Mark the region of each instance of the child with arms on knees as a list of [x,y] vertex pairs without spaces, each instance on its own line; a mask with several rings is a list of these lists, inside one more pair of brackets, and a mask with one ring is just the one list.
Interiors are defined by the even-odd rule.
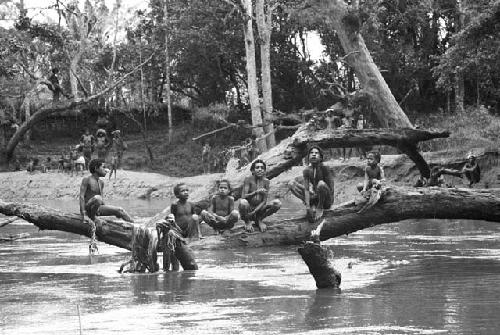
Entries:
[[201,213],[202,220],[204,221],[215,230],[221,232],[233,228],[235,224],[239,219],[239,212],[234,209],[234,198],[230,195],[231,191],[231,187],[229,182],[226,178],[218,182],[218,193],[212,197],[209,210],[203,210]]

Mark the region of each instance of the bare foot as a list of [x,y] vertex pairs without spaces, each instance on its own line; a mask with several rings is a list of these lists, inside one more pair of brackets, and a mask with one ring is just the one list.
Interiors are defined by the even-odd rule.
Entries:
[[245,230],[248,232],[252,232],[254,231],[253,227],[251,223],[245,223]]
[[259,229],[261,232],[265,232],[267,228],[267,225],[265,223],[261,222],[259,222],[258,225]]

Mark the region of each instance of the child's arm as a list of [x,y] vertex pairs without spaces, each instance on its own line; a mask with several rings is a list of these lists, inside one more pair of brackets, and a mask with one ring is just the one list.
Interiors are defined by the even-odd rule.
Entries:
[[228,212],[228,216],[234,209],[234,198],[231,196],[229,196]]
[[[262,199],[261,201],[255,208],[251,213],[257,213],[262,207],[266,205],[267,201],[268,194],[269,188],[269,181],[265,182],[264,188],[266,192],[262,192]],[[258,189],[256,192],[259,191]]]
[[310,209],[310,200],[309,181],[309,174],[307,169],[303,171],[304,187],[304,198],[306,209]]
[[365,167],[365,174],[364,179],[363,190],[361,191],[366,191],[368,187],[369,183],[369,178],[368,173],[367,171],[368,167],[369,166]]
[[85,210],[85,201],[84,199],[86,191],[88,186],[88,181],[86,176],[85,178],[83,178],[80,189],[79,201],[80,207],[80,214],[83,221]]
[[380,178],[381,183],[383,181],[385,181],[385,174],[382,166],[380,165],[379,164],[380,169],[380,173],[381,179]]
[[212,213],[216,213],[214,211],[214,208],[216,208],[216,203],[215,205],[216,200],[216,196],[218,195],[213,195],[215,196],[212,196],[208,210],[208,212]]

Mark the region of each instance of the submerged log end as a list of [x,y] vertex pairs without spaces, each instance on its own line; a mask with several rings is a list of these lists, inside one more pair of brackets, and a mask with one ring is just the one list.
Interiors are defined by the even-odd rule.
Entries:
[[297,250],[307,265],[316,282],[317,288],[339,288],[341,281],[341,273],[336,270],[328,259],[328,250],[316,243],[311,242],[307,242]]

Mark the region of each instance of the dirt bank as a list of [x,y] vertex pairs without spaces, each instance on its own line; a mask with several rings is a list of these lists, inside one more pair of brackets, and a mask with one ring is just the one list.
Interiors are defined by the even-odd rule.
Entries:
[[[180,182],[186,183],[191,188],[191,198],[200,199],[207,195],[209,188],[224,174],[210,174],[181,178],[176,178],[154,173],[119,170],[117,178],[109,180],[105,177],[105,198],[110,199],[119,199],[154,198],[165,199],[169,202],[174,199],[172,191],[174,185]],[[78,198],[82,176],[72,176],[68,174],[55,172],[44,173],[36,172],[32,174],[25,171],[0,173],[0,197],[4,200],[26,200],[36,202],[36,199],[51,199]],[[354,157],[345,162],[337,159],[326,162],[335,174],[335,202],[338,203],[353,198],[356,193],[355,185],[363,180],[363,171],[366,161]],[[413,163],[405,155],[382,155],[382,162],[385,169],[388,182],[407,185],[413,184],[419,174]],[[484,188],[500,187],[498,176],[500,172],[498,165],[498,152],[484,149],[477,149],[473,151],[477,156],[482,172],[482,180],[477,187]],[[454,151],[428,153],[424,154],[425,159],[432,165],[439,164],[454,168],[461,168],[466,152]],[[301,175],[302,167],[295,167],[273,179],[271,185],[273,195],[284,197],[288,196],[287,187],[288,181]],[[457,186],[464,186],[465,181],[455,177],[447,176],[447,182]]]

